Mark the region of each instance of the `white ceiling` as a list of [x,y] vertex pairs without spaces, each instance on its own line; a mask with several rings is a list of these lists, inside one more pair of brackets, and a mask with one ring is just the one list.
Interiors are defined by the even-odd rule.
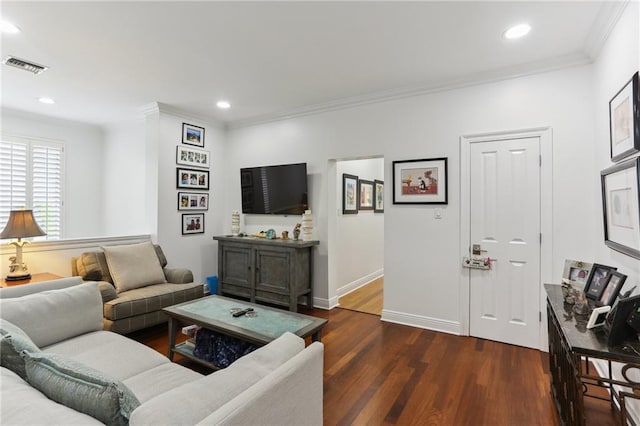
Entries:
[[[591,62],[595,57],[626,2],[575,1],[565,2],[451,2],[131,2],[50,2],[2,1],[2,19],[11,21],[22,30],[17,34],[1,34],[1,58],[11,55],[51,67],[39,76],[1,64],[2,107],[102,125],[141,116],[141,108],[155,102],[234,126],[267,119],[473,83]],[[501,38],[506,27],[526,20],[533,28],[529,36],[515,42]],[[215,108],[215,100],[226,98],[233,106],[224,112]],[[55,99],[56,105],[42,105],[36,100],[43,95]]]

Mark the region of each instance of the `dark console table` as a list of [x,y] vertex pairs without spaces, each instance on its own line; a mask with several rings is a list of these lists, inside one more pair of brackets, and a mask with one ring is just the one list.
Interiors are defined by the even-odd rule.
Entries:
[[[549,343],[549,355],[551,379],[551,387],[558,414],[562,424],[569,425],[586,425],[583,397],[608,400],[620,416],[621,424],[634,423],[628,414],[627,406],[630,400],[640,399],[640,383],[637,378],[640,370],[640,341],[627,342],[615,347],[607,347],[607,330],[602,326],[591,329],[585,329],[589,317],[573,313],[573,305],[564,303],[561,286],[546,284]],[[607,372],[601,377],[590,362],[596,360],[606,366]],[[606,388],[609,392],[609,397],[594,396],[592,387]]]
[[299,296],[306,296],[308,308],[313,306],[312,266],[312,249],[319,241],[310,241],[274,239],[247,237],[215,236],[214,240],[218,240],[218,260],[219,294],[245,298],[253,302],[263,302],[286,306],[291,311],[296,312]]

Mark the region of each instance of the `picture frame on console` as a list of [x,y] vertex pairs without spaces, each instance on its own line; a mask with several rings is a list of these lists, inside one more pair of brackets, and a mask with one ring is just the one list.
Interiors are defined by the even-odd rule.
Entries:
[[347,174],[343,174],[342,181],[342,214],[358,214],[358,176]]
[[368,180],[358,179],[358,210],[374,210],[374,182]]
[[380,180],[374,180],[374,213],[384,213],[384,182]]
[[617,270],[618,268],[594,263],[592,268],[586,285],[584,289],[585,298],[591,299],[595,301],[599,300],[606,288],[608,281],[610,278],[611,273]]
[[176,151],[176,164],[194,167],[203,168],[210,168],[210,153],[209,151],[178,145]]
[[597,302],[598,305],[605,306],[605,305],[612,306],[615,302],[620,291],[624,284],[626,280],[627,276],[623,274],[616,271],[612,271],[609,275],[609,278],[605,287],[605,288]]
[[640,260],[640,186],[639,182],[640,156],[620,163],[601,171],[601,179],[605,243],[608,247]]
[[182,235],[199,234],[203,234],[205,226],[204,219],[204,213],[193,213],[189,214],[182,214]]
[[177,168],[176,183],[178,189],[182,188],[186,189],[190,189],[209,190],[209,171],[192,169],[182,168]]
[[611,158],[614,162],[620,160],[640,151],[640,101],[639,74],[637,71],[632,77],[612,99],[609,103],[610,137],[610,144]]
[[186,123],[182,123],[182,143],[184,144],[196,146],[203,148],[205,145],[205,128]]
[[563,274],[563,282],[568,284],[572,284],[578,287],[584,288],[586,286],[593,264],[591,263],[580,261],[567,259],[565,262]]
[[448,183],[447,158],[435,158],[431,159],[421,159],[413,160],[393,161],[392,165],[393,173],[393,204],[448,204]]
[[178,192],[178,211],[201,210],[208,210],[209,206],[209,194],[204,192]]

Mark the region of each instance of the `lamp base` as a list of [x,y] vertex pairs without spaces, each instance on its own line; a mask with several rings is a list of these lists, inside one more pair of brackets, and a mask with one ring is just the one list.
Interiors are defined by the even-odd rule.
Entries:
[[11,273],[7,275],[5,280],[8,281],[14,281],[27,280],[31,278],[31,274],[27,272],[23,272],[19,273]]

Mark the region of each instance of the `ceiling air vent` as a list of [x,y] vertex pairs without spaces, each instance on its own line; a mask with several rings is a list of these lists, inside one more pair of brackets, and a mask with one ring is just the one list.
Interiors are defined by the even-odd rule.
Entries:
[[31,62],[11,56],[9,56],[2,62],[5,64],[14,67],[37,74],[41,73],[48,69],[48,67],[44,66]]

